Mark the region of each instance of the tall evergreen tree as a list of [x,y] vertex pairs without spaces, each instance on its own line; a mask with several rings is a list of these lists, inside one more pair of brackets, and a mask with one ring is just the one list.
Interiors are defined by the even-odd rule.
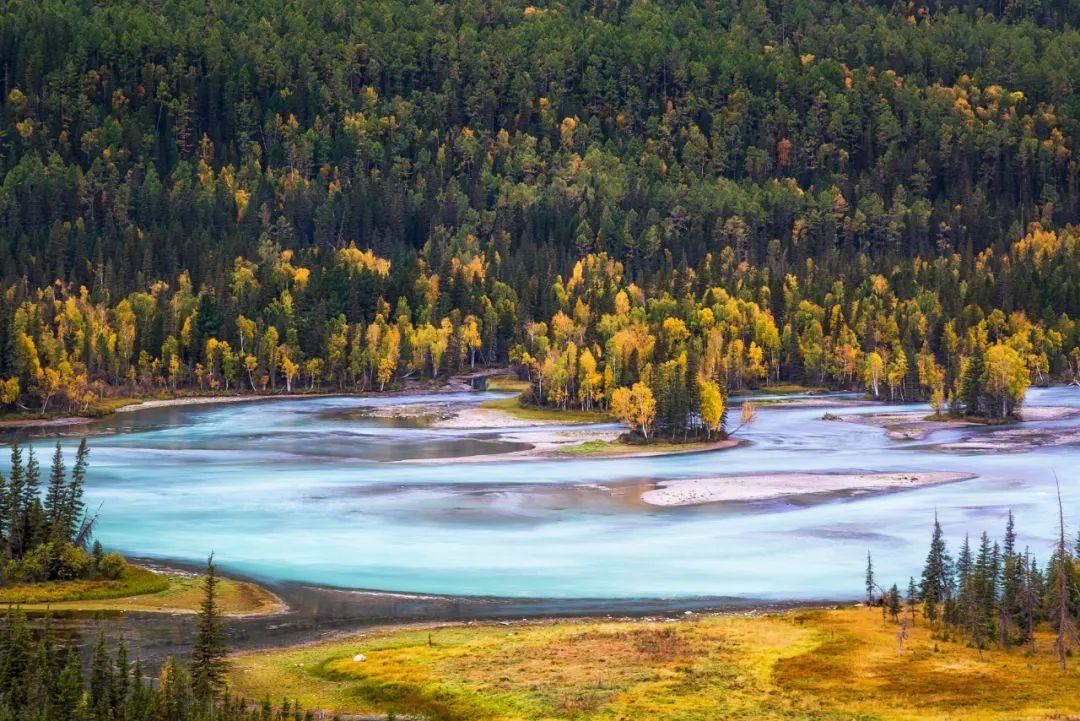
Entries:
[[1066,670],[1068,650],[1077,640],[1077,630],[1073,614],[1072,602],[1075,592],[1075,574],[1073,557],[1066,543],[1064,516],[1059,485],[1057,495],[1059,515],[1058,537],[1054,557],[1051,562],[1050,577],[1049,611],[1050,619],[1057,633],[1055,644],[1062,670]]
[[21,557],[23,549],[23,506],[22,502],[25,477],[22,450],[21,446],[16,442],[12,444],[10,456],[10,472],[5,499],[7,515],[7,557],[12,558]]
[[204,595],[199,614],[195,641],[192,652],[192,686],[197,698],[204,703],[210,703],[224,685],[224,676],[227,669],[227,651],[225,634],[217,597],[217,573],[212,553],[207,560],[204,582]]
[[872,605],[874,601],[874,590],[876,585],[874,575],[873,565],[870,553],[868,549],[867,554],[867,561],[865,577],[866,599],[866,605]]
[[62,451],[60,442],[57,441],[51,464],[49,485],[47,490],[44,508],[50,531],[51,538],[55,540],[68,540],[70,536],[69,529],[64,527],[64,521],[66,506],[67,482]]
[[923,570],[920,589],[924,607],[924,612],[928,619],[933,622],[938,618],[938,611],[950,596],[952,585],[952,565],[938,517],[935,512],[931,544]]
[[89,449],[86,437],[82,437],[78,447],[69,485],[66,492],[63,519],[64,526],[68,529],[69,537],[73,539],[82,530],[81,526],[84,520],[85,506],[83,499],[86,474],[89,462]]

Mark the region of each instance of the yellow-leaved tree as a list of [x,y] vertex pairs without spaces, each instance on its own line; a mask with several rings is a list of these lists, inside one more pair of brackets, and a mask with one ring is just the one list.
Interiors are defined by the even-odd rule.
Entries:
[[639,381],[630,388],[620,387],[613,392],[611,403],[611,412],[614,417],[628,425],[634,431],[639,430],[647,441],[656,413],[656,403],[651,389],[645,384]]

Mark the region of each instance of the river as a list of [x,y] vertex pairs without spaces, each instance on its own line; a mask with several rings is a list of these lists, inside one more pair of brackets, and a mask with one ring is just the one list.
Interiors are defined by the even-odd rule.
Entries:
[[[822,406],[762,406],[755,423],[738,434],[748,443],[726,451],[643,458],[566,459],[453,462],[458,457],[520,449],[522,443],[503,440],[497,431],[445,429],[369,417],[366,411],[378,404],[477,402],[500,395],[479,392],[385,398],[329,397],[170,407],[120,414],[93,424],[86,504],[100,513],[97,534],[107,548],[138,556],[198,564],[213,550],[223,570],[281,585],[286,583],[459,596],[492,596],[525,599],[682,599],[720,597],[761,600],[847,599],[860,597],[867,550],[873,554],[880,580],[905,586],[909,576],[918,576],[936,512],[951,543],[986,530],[1000,537],[1008,510],[1015,511],[1020,539],[1042,561],[1049,556],[1055,516],[1055,472],[1060,480],[1067,517],[1080,524],[1080,446],[1041,447],[1022,453],[940,451],[937,445],[981,431],[942,430],[921,441],[893,441],[878,427],[824,420]],[[684,508],[656,508],[637,501],[640,489],[664,479],[738,473],[961,470],[977,475],[972,480],[899,492],[821,495]],[[1080,406],[1080,388],[1030,390],[1029,406]],[[839,415],[907,411],[914,407],[872,405],[831,408]],[[1039,428],[1076,428],[1075,418],[1024,425]],[[36,450],[47,465],[51,440],[40,440]],[[64,438],[70,464],[76,438]]]

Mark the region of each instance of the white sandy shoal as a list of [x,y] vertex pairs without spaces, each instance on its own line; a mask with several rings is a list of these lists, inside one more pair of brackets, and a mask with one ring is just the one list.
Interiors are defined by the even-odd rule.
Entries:
[[690,506],[709,503],[762,500],[791,496],[849,491],[880,491],[909,489],[973,478],[974,474],[954,472],[909,472],[905,473],[801,473],[759,474],[670,480],[660,482],[657,488],[644,492],[640,498],[647,503],[658,506]]

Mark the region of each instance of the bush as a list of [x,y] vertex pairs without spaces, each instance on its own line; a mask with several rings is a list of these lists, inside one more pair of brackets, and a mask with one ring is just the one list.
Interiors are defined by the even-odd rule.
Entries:
[[85,551],[67,542],[52,541],[34,548],[21,559],[10,561],[5,568],[5,578],[7,582],[38,582],[62,580],[72,580],[84,578],[91,566],[91,559]]
[[104,579],[112,580],[116,580],[122,577],[128,569],[128,565],[125,559],[119,553],[111,552],[101,556],[97,563],[97,570],[100,577]]

